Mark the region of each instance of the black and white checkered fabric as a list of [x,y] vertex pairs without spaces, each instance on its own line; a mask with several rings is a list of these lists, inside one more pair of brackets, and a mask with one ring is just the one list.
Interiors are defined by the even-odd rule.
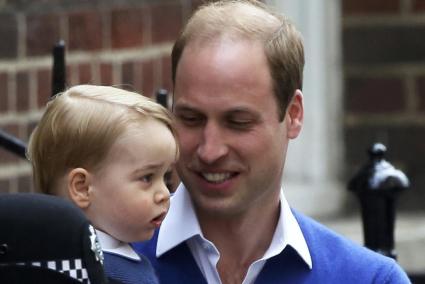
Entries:
[[19,265],[26,265],[48,269],[54,270],[67,275],[72,278],[77,280],[84,284],[90,284],[88,273],[86,268],[84,267],[81,259],[74,259],[70,260],[56,260],[48,261],[36,262],[16,263]]

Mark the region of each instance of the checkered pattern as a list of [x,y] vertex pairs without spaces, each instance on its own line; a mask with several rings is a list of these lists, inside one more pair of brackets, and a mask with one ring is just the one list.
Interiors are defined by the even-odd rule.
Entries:
[[65,274],[72,278],[77,280],[84,284],[90,284],[90,281],[88,275],[87,269],[83,265],[81,259],[73,259],[71,260],[57,260],[37,262],[33,262],[17,263],[19,265],[28,265],[48,269],[54,270]]

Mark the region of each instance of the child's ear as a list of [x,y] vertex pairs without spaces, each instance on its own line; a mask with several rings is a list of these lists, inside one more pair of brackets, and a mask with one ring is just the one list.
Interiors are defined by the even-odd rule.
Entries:
[[67,184],[69,196],[76,205],[82,209],[87,209],[90,204],[90,197],[89,193],[90,185],[90,173],[83,168],[74,168],[69,172],[68,177],[68,184]]

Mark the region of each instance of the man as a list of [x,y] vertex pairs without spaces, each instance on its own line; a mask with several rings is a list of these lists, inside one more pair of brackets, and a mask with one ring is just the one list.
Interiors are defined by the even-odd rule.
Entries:
[[175,114],[181,154],[177,167],[182,183],[172,199],[169,214],[156,237],[148,243],[136,244],[136,248],[150,258],[162,283],[376,283],[409,283],[407,276],[394,261],[351,243],[301,214],[291,210],[281,190],[281,182],[288,143],[300,133],[303,121],[302,75],[304,62],[303,46],[300,34],[287,19],[270,11],[263,4],[251,1],[222,1],[208,4],[198,9],[189,21],[175,45],[172,53],[174,92],[173,110]]

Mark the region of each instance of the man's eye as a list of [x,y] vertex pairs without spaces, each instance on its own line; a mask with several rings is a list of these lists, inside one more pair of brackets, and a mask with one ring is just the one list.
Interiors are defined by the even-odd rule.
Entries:
[[202,123],[202,117],[193,115],[181,115],[177,117],[183,124],[191,126],[197,125]]
[[252,127],[253,123],[253,121],[251,120],[230,120],[229,122],[228,120],[228,125],[233,128],[238,129],[248,129]]

